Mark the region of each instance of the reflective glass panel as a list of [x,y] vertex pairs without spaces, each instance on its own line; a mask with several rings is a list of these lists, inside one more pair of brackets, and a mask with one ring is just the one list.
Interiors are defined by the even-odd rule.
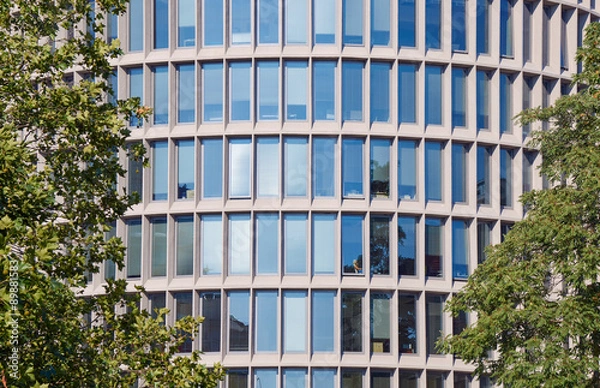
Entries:
[[308,80],[308,66],[306,62],[285,62],[285,80],[286,84],[285,101],[286,120],[307,120]]
[[195,119],[195,65],[193,64],[177,65],[177,80],[178,84],[177,95],[178,99],[177,104],[178,111],[177,117],[178,123],[193,123]]
[[178,15],[177,19],[178,27],[177,35],[178,47],[190,47],[195,46],[195,37],[196,33],[195,22],[195,0],[178,0]]
[[307,340],[307,294],[303,291],[287,291],[283,293],[284,298],[283,305],[284,310],[283,323],[283,344],[285,353],[291,352],[302,353],[306,352]]
[[256,154],[257,192],[257,196],[262,197],[276,197],[279,193],[279,137],[260,137],[256,139],[256,145],[257,149]]
[[258,108],[258,120],[277,120],[279,112],[279,63],[274,61],[259,61],[257,64],[257,76],[258,94],[257,98]]
[[256,224],[255,228],[256,232],[256,257],[257,263],[256,268],[257,274],[278,274],[279,228],[279,216],[275,213],[262,213],[256,215],[255,220]]
[[248,291],[231,291],[228,296],[229,300],[229,351],[249,351],[249,335],[250,307],[249,309],[250,295]]
[[195,164],[194,160],[195,154],[194,140],[179,140],[176,148],[177,152],[177,199],[193,199],[195,192]]
[[363,274],[363,215],[342,215],[342,227],[341,236],[342,250],[341,248],[343,273],[348,274]]
[[202,65],[203,77],[203,122],[222,122],[223,118],[223,65],[220,63],[206,63]]
[[154,142],[151,149],[152,153],[152,164],[151,168],[152,172],[152,200],[155,201],[167,200],[168,186],[168,141]]
[[203,32],[204,46],[219,46],[223,45],[223,13],[224,1],[220,0],[203,0],[204,9],[203,10]]
[[[332,61],[313,61],[313,113],[315,121],[322,120],[335,120],[335,82],[336,63]],[[315,0],[319,2],[325,2],[322,0]]]
[[307,214],[284,214],[284,246],[285,274],[306,274],[307,264]]
[[443,243],[443,235],[444,223],[442,219],[436,218],[426,218],[425,223],[425,266],[426,276],[431,277],[443,277],[443,254],[444,250]]
[[229,274],[234,275],[246,275],[250,273],[251,241],[250,237],[251,231],[250,214],[231,214],[229,217],[229,232],[228,236],[229,240],[228,248],[229,254]]
[[203,198],[219,198],[222,196],[223,174],[223,143],[222,139],[204,139],[202,142],[203,158],[202,162],[203,170]]
[[334,336],[335,330],[335,291],[313,291],[312,296],[312,348],[313,352],[334,352],[335,340]]
[[334,197],[335,193],[335,156],[336,138],[331,138],[313,137],[312,164],[312,179],[313,197]]
[[390,118],[390,76],[391,64],[387,63],[371,62],[370,77],[370,115],[371,123],[376,122],[389,122]]
[[218,215],[203,215],[201,218],[201,223],[202,233],[201,237],[202,255],[202,275],[217,275],[222,273],[223,247],[222,215]]
[[256,326],[255,330],[256,334],[256,352],[277,352],[277,337],[278,327],[277,323],[278,309],[278,295],[277,291],[255,291],[255,320]]

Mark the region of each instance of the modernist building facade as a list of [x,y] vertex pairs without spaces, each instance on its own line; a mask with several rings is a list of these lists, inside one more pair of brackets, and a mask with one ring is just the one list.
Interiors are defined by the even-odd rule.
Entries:
[[186,315],[205,316],[200,335],[180,350],[202,349],[207,365],[220,360],[230,371],[223,387],[353,387],[490,387],[489,379],[470,379],[472,367],[449,355],[439,354],[434,344],[441,335],[457,332],[475,317],[464,315],[453,319],[443,310],[444,302],[465,283],[465,279],[485,257],[484,247],[501,241],[504,233],[525,214],[519,195],[545,183],[536,172],[540,156],[526,145],[530,129],[513,123],[512,117],[525,107],[546,106],[562,94],[571,93],[570,78],[577,69],[573,54],[582,41],[583,28],[600,14],[595,0],[131,0],[127,14],[107,19],[108,39],[119,38],[125,54],[115,62],[113,85],[120,98],[136,96],[155,110],[148,123],[132,123],[131,143],[141,142],[148,148],[150,168],[121,156],[129,174],[120,184],[129,191],[138,191],[142,199],[112,231],[127,243],[126,267],[120,272],[110,262],[90,281],[89,292],[99,292],[106,277],[119,277],[144,286],[143,308],[170,307],[169,322]]

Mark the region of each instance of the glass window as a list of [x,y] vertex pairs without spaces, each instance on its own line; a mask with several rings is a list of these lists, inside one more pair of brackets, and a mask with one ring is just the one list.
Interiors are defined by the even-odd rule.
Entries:
[[110,44],[115,40],[118,39],[118,22],[119,16],[117,13],[113,12],[109,12],[107,15],[106,23],[107,39],[107,43]]
[[389,198],[390,194],[390,153],[391,141],[386,139],[371,139],[370,162],[370,178],[371,198]]
[[506,222],[502,222],[500,227],[501,237],[501,242],[503,242],[508,232],[510,231],[514,224],[512,223]]
[[363,190],[363,139],[344,138],[342,142],[342,177],[343,197],[362,197],[364,193]]
[[142,225],[140,219],[126,220],[127,238],[126,267],[127,267],[127,278],[137,278],[141,277],[142,240]]
[[193,275],[194,259],[194,220],[193,216],[179,216],[175,218],[176,237],[176,275],[178,276]]
[[[127,176],[128,180],[127,185],[128,193],[133,195],[137,194],[142,199],[143,191],[143,160],[135,157],[134,155],[128,154],[128,165]],[[128,149],[136,145],[131,143],[128,147]]]
[[442,182],[442,160],[443,144],[439,142],[425,142],[425,196],[427,201],[442,201],[442,189],[443,191]]
[[513,151],[508,149],[501,149],[500,158],[500,198],[501,206],[508,207],[512,207],[513,203],[512,187],[513,187],[512,167],[513,155]]
[[257,197],[277,197],[279,193],[279,137],[258,137],[256,140],[256,163]]
[[343,39],[344,46],[348,44],[363,45],[363,4],[361,0],[342,0],[343,13],[342,17]]
[[[276,368],[270,369],[266,369],[261,368],[261,369],[253,369],[254,375],[254,380],[255,382],[253,386],[259,388],[277,388],[278,373]],[[243,387],[246,388],[246,386]]]
[[[159,293],[152,293],[147,295],[148,299],[148,310],[152,318],[155,319],[158,317],[158,313],[160,309],[166,308],[166,296],[164,292]],[[164,324],[164,318],[161,323]]]
[[206,63],[202,65],[203,77],[203,122],[223,122],[223,65],[220,63]]
[[522,172],[522,192],[527,193],[533,189],[533,182],[535,170],[533,166],[535,162],[536,154],[535,152],[525,151],[523,153],[523,157],[522,161],[523,165]]
[[155,201],[167,200],[168,184],[168,141],[153,142],[151,149],[152,155],[152,200]]
[[[154,0],[154,49],[161,49],[168,48],[169,44],[169,11],[168,0]],[[190,12],[192,15],[194,14]]]
[[[522,104],[522,109],[525,110],[531,108],[533,103],[533,92],[535,84],[535,77],[525,77],[524,75],[523,79]],[[522,125],[522,135],[523,141],[529,135],[530,131],[530,124]]]
[[144,18],[144,0],[132,0],[129,4],[129,13],[128,11],[129,18],[128,23],[129,21],[129,51],[143,51],[143,44],[144,26],[143,22]]
[[472,378],[470,374],[466,373],[461,373],[455,372],[454,375],[454,387],[457,388],[470,388],[471,386],[471,382]]
[[[322,120],[335,120],[335,94],[336,96],[335,84],[336,62],[330,61],[313,61],[313,113],[315,121]],[[316,0],[320,4],[326,2],[322,0]]]
[[177,119],[178,123],[193,123],[195,119],[195,65],[192,64],[177,65],[177,80],[178,84],[177,93],[178,102],[177,100],[178,112]]
[[308,78],[307,63],[299,61],[285,62],[285,72],[286,86],[285,100],[286,120],[306,120],[307,116],[308,82]]
[[407,216],[398,216],[398,227],[397,231],[398,235],[398,271],[400,276],[412,276],[416,275],[416,264],[417,224],[417,220],[415,217]]
[[[174,301],[175,307],[175,320],[177,321],[189,316],[192,316],[192,292],[179,292],[173,294]],[[178,351],[182,353],[192,352],[192,339],[188,334],[186,339],[184,343],[179,347]]]
[[398,43],[400,47],[416,47],[416,11],[415,0],[398,0]]
[[389,371],[379,371],[371,370],[371,388],[392,388],[392,378],[393,372]]
[[285,0],[285,44],[307,44],[307,16],[308,12],[307,7],[307,0]]
[[390,220],[388,216],[381,216],[371,215],[370,220],[370,265],[371,275],[379,274],[382,275],[389,275],[390,271]]
[[334,44],[335,42],[336,21],[335,4],[335,0],[313,0],[313,21],[314,37],[313,35],[314,44]]
[[345,274],[363,274],[363,215],[342,215],[341,237],[342,249],[341,248],[343,272]]
[[257,274],[278,274],[279,227],[279,217],[277,213],[263,213],[256,215],[255,221],[256,239],[256,257],[257,263],[256,268]]
[[336,387],[336,369],[330,369],[312,368],[312,387]]
[[477,54],[489,54],[490,28],[490,2],[493,0],[477,0],[477,12],[476,16],[477,32]]
[[[230,72],[230,91],[231,95],[230,100],[230,119],[233,121],[250,120],[250,107],[251,85],[251,64],[248,62],[235,62],[229,64]],[[236,2],[241,0],[232,0]]]
[[416,162],[417,142],[412,140],[398,140],[398,193],[399,199],[404,200],[416,199],[416,188],[417,190],[416,181],[417,177],[416,170]]
[[417,299],[415,295],[411,294],[398,294],[398,324],[399,346],[399,353],[417,353]]
[[193,199],[195,192],[195,164],[194,159],[195,153],[194,140],[181,140],[177,142],[176,150],[177,150],[177,199]]
[[534,47],[533,38],[533,30],[532,26],[533,18],[533,14],[536,4],[537,3],[531,2],[524,2],[523,13],[523,58],[525,62],[530,62],[532,58],[532,47]]
[[163,125],[168,124],[169,94],[168,81],[168,66],[157,66],[153,68],[154,88],[154,96],[153,119],[154,125]]
[[452,319],[453,335],[459,335],[468,325],[469,324],[468,319],[468,315],[465,311],[460,311],[457,316],[453,316]]
[[442,22],[441,7],[441,0],[425,0],[425,49],[441,49],[441,26]]
[[482,146],[477,146],[477,204],[490,204],[491,190],[491,182],[490,178],[491,166],[491,158],[492,150],[490,147]]
[[334,352],[334,348],[335,340],[334,336],[336,324],[335,319],[335,291],[313,291],[312,296],[312,348],[313,352]]
[[304,291],[287,291],[283,293],[284,300],[283,303],[284,312],[283,321],[283,341],[285,353],[292,352],[306,352],[307,340],[307,293]]
[[441,125],[442,123],[443,102],[442,97],[442,83],[443,67],[435,65],[427,65],[425,69],[425,91],[426,95],[425,100],[425,121],[426,125]]
[[109,91],[107,95],[107,102],[112,105],[117,105],[118,93],[118,80],[117,69],[113,69],[113,70],[110,74],[107,80],[108,88],[109,86]]
[[252,169],[251,156],[251,139],[229,139],[229,198],[250,198],[251,171]]
[[231,0],[231,5],[230,9],[231,15],[231,42],[233,45],[242,44],[250,44],[251,40],[251,0]]
[[468,223],[466,220],[454,219],[452,222],[452,252],[453,274],[454,278],[466,279],[469,274],[469,238]]
[[452,70],[452,127],[466,127],[467,96],[467,69],[454,67]]
[[[116,275],[116,265],[113,260],[107,259],[104,264],[104,279],[108,280],[109,279],[114,280]],[[111,222],[109,225],[109,230],[105,234],[105,241],[107,242],[112,238],[116,237],[116,222]]]
[[178,47],[190,47],[195,46],[195,37],[196,33],[195,26],[195,0],[178,0],[178,14],[177,18],[178,28]]
[[312,188],[314,197],[335,197],[335,158],[336,138],[313,137],[312,166]]
[[512,119],[513,115],[512,108],[512,78],[509,74],[501,73],[500,76],[500,133],[512,133]]
[[417,388],[419,385],[419,372],[415,371],[403,370],[398,371],[399,377],[400,387],[405,388]]
[[242,370],[229,370],[227,374],[227,388],[247,388],[248,384],[248,369]]
[[[436,342],[443,334],[443,312],[444,298],[440,295],[427,295],[426,298],[426,345],[428,354],[440,354],[436,347]],[[439,386],[443,388],[443,385]]]
[[477,127],[479,130],[486,129],[490,129],[490,94],[489,94],[491,78],[491,73],[484,71],[478,70],[477,73]]
[[390,4],[390,0],[371,0],[371,46],[390,46],[390,17],[391,13]]
[[401,123],[416,123],[416,101],[417,95],[416,90],[416,81],[417,65],[413,64],[399,63],[398,66],[398,121]]
[[513,57],[513,6],[512,0],[501,0],[500,5],[500,55],[504,56]]
[[307,214],[284,214],[284,246],[285,274],[306,274],[307,258]]
[[467,40],[466,21],[467,17],[466,12],[466,0],[452,0],[452,51],[467,51]]
[[467,202],[467,153],[468,149],[465,144],[457,143],[452,143],[452,203],[463,203]]
[[314,274],[334,274],[335,270],[334,264],[335,262],[335,226],[336,216],[333,214],[317,214],[313,213],[312,224],[312,262]]
[[307,194],[307,176],[308,162],[307,160],[308,142],[307,138],[295,137],[286,137],[284,141],[284,195],[287,197],[305,197]]
[[222,273],[223,247],[222,215],[202,215],[201,220],[202,234],[201,238],[202,250],[202,275],[217,275]]
[[250,273],[251,241],[251,233],[250,214],[233,214],[229,216],[229,232],[228,236],[229,240],[228,248],[229,254],[229,274],[234,275],[246,275]]
[[293,369],[284,369],[283,371],[284,387],[302,388],[306,388],[307,373],[307,369]]
[[445,384],[445,374],[442,372],[427,371],[427,388],[444,388]]
[[[136,68],[132,68],[127,70],[129,81],[129,97],[134,98],[136,97],[140,99],[140,105],[143,105],[143,67],[138,67]],[[129,125],[138,127],[143,126],[143,119],[139,119],[134,115],[130,120]]]
[[230,291],[228,295],[229,303],[229,351],[249,351],[249,332],[250,310],[249,304],[250,300],[250,293],[247,291]]
[[203,198],[219,198],[222,196],[223,174],[223,141],[220,139],[202,139],[203,157]]
[[355,62],[347,61],[342,63],[342,119],[352,121],[362,121],[363,119],[362,99],[363,93],[363,72],[364,64],[361,62]]
[[277,352],[277,344],[278,332],[277,328],[278,304],[278,291],[256,291],[255,296],[256,307],[255,305],[256,339],[256,352]]
[[425,223],[425,266],[426,276],[431,277],[443,277],[443,253],[444,249],[443,244],[443,231],[444,223],[442,219],[436,218],[426,218]]
[[390,307],[391,295],[386,293],[371,293],[370,308],[370,327],[371,353],[390,353],[391,326],[391,320]]
[[376,122],[389,122],[390,118],[390,78],[391,64],[389,63],[371,62],[370,83],[370,115],[371,123]]
[[363,297],[362,294],[349,292],[344,292],[342,295],[342,324],[341,328],[342,334],[342,352],[362,352],[362,301]]
[[484,262],[486,258],[485,248],[491,244],[491,235],[493,227],[493,223],[489,221],[480,221],[477,225],[477,238],[478,260],[479,265]]
[[201,313],[204,318],[201,326],[202,334],[202,346],[201,350],[206,353],[211,352],[219,352],[221,348],[221,294],[218,292],[207,292],[200,295],[202,307]]
[[218,0],[203,0],[204,9],[203,10],[203,24],[204,28],[203,30],[204,46],[223,46],[223,13],[224,1]]
[[258,120],[277,120],[279,112],[279,63],[275,61],[257,61],[257,76],[258,94],[257,98],[258,102]]
[[[543,8],[542,33],[542,36],[546,37],[551,36],[551,20],[555,10],[555,7],[548,5],[544,5]],[[552,39],[543,39],[542,46],[542,65],[546,66],[550,65]]]
[[279,27],[279,9],[278,0],[258,0],[258,44],[276,44],[279,40],[279,35],[278,31]]

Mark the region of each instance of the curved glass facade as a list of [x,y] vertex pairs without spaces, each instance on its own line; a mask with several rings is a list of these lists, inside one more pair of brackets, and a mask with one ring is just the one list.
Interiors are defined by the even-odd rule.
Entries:
[[116,76],[111,81],[120,98],[136,96],[155,110],[149,121],[137,129],[132,121],[131,142],[142,142],[148,149],[150,168],[122,157],[129,174],[120,184],[127,190],[139,192],[142,199],[112,231],[128,243],[126,265],[122,272],[109,262],[90,284],[89,292],[102,291],[103,278],[125,278],[146,288],[143,308],[167,307],[171,310],[169,321],[189,314],[205,316],[199,337],[184,344],[182,352],[201,349],[207,364],[220,360],[230,372],[222,387],[357,387],[489,387],[491,381],[470,379],[472,368],[450,355],[440,355],[434,343],[442,335],[457,332],[473,318],[465,314],[452,319],[442,305],[485,257],[484,247],[496,243],[525,212],[518,200],[523,192],[544,186],[536,168],[540,162],[537,151],[526,146],[531,128],[518,126],[511,118],[523,108],[547,105],[570,90],[571,75],[579,68],[573,57],[582,40],[583,28],[599,15],[595,0],[451,0],[132,0],[126,15],[108,18],[110,39],[119,38],[126,53],[114,63]]

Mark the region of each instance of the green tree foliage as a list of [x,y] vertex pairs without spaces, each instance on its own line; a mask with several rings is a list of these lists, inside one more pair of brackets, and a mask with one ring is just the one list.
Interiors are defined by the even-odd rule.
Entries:
[[[198,352],[188,357],[175,356],[179,347],[188,336],[196,334],[201,319],[184,319],[171,327],[164,325],[165,309],[155,318],[138,308],[139,295],[123,281],[110,281],[103,296],[82,297],[87,272],[94,273],[108,259],[123,267],[124,248],[120,238],[106,239],[107,225],[119,218],[138,198],[117,188],[117,179],[125,173],[118,159],[118,152],[130,152],[143,159],[143,148],[125,148],[125,141],[129,133],[125,123],[133,113],[142,119],[151,111],[140,106],[137,98],[108,104],[110,60],[121,54],[118,40],[110,44],[101,38],[105,12],[123,13],[126,0],[97,0],[95,16],[88,0],[0,0],[0,175],[0,387],[129,387],[139,378],[144,386],[195,387],[215,387],[224,374],[219,364],[209,368],[201,364]],[[73,68],[86,76],[75,84],[65,73]]]
[[[448,303],[448,309],[455,315],[462,311],[476,312],[477,320],[459,335],[447,337],[442,344],[443,349],[477,366],[477,374],[488,373],[499,382],[512,387],[600,387],[600,115],[600,24],[592,23],[586,30],[584,46],[577,52],[577,60],[583,63],[583,72],[574,77],[578,93],[562,97],[551,107],[528,110],[520,114],[520,122],[548,121],[551,125],[547,131],[539,131],[534,134],[533,143],[541,152],[543,159],[541,171],[552,183],[552,189],[530,192],[522,197],[529,211],[524,220],[515,224],[502,243],[487,250],[487,260],[477,268],[465,287]],[[488,359],[488,351],[494,351],[494,356]]]

